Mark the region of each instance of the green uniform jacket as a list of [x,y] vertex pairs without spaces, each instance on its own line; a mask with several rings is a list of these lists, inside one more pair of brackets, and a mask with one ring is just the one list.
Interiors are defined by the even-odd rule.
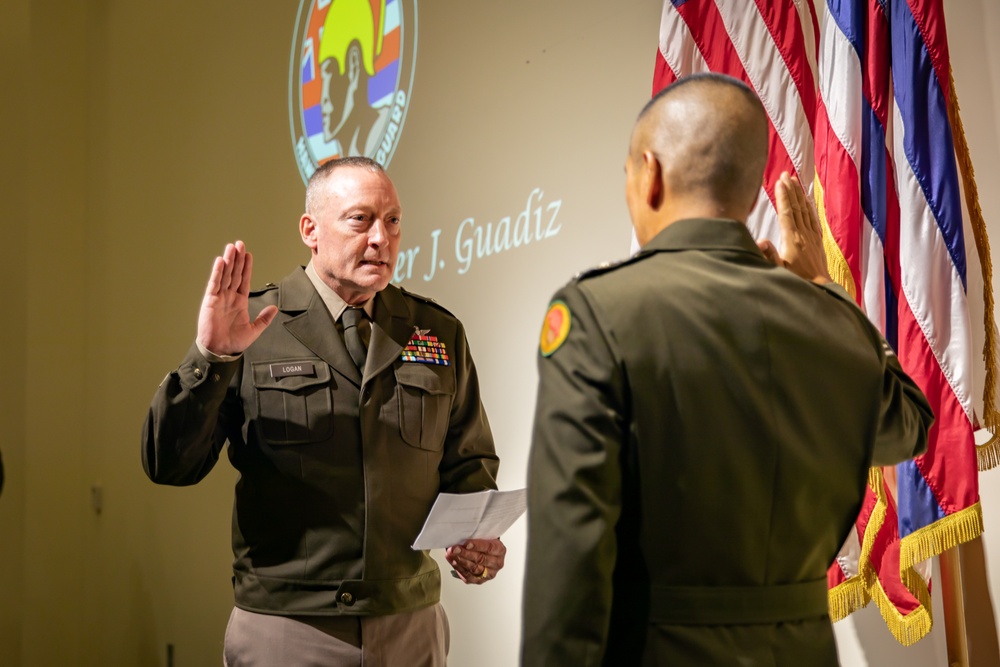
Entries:
[[[277,318],[237,361],[210,364],[194,346],[179,368],[167,376],[154,397],[143,431],[142,456],[144,469],[153,482],[176,485],[195,484],[212,469],[227,439],[230,462],[241,474],[236,486],[232,528],[236,606],[248,610],[271,614],[380,615],[417,609],[439,601],[440,570],[428,553],[410,549],[438,492],[462,493],[494,488],[498,461],[462,323],[444,309],[390,285],[377,294],[364,378],[352,361],[326,307],[303,270],[296,270],[280,284],[250,296],[251,318],[269,303],[279,306]],[[417,327],[444,343],[448,365],[404,361],[401,354]]]
[[638,256],[618,266],[589,273],[556,294],[571,314],[568,338],[549,356],[539,358],[540,382],[528,476],[528,548],[524,597],[524,666],[665,665],[817,666],[838,664],[827,607],[826,572],[858,516],[870,465],[893,464],[924,451],[932,414],[924,396],[905,374],[877,331],[841,289],[816,286],[766,262],[744,225],[733,220],[677,221],[654,238]]

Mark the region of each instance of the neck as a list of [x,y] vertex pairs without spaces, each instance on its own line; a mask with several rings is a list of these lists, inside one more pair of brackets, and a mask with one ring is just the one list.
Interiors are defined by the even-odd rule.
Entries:
[[361,307],[370,300],[374,296],[375,292],[367,291],[360,291],[348,289],[340,285],[330,285],[331,289],[349,306],[356,307]]
[[636,233],[641,245],[644,245],[666,228],[677,221],[694,218],[719,218],[735,220],[745,224],[748,212],[728,204],[712,201],[708,201],[702,198],[671,197],[665,197],[661,206],[657,209],[648,209],[647,213],[636,227]]

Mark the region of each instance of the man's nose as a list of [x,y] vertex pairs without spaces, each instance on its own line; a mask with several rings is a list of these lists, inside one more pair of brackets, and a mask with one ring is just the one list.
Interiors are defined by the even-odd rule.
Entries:
[[385,222],[381,218],[377,218],[372,225],[369,231],[369,237],[368,239],[369,245],[378,247],[384,243],[387,235]]

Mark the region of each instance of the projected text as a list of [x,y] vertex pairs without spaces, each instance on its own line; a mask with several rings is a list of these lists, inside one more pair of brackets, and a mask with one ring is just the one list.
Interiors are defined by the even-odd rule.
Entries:
[[442,229],[433,229],[427,243],[403,249],[399,254],[394,275],[394,283],[419,277],[424,281],[430,281],[452,266],[459,275],[467,273],[476,261],[555,237],[562,230],[558,217],[562,203],[562,199],[546,200],[543,189],[535,188],[529,194],[523,209],[494,221],[478,221],[471,216],[462,220],[455,231],[453,247],[446,239],[442,239]]

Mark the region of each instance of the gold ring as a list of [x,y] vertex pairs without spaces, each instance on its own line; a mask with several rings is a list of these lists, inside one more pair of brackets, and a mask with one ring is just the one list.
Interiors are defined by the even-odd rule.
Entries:
[[479,575],[481,579],[486,579],[488,576],[488,569],[485,565],[483,571],[483,572]]

